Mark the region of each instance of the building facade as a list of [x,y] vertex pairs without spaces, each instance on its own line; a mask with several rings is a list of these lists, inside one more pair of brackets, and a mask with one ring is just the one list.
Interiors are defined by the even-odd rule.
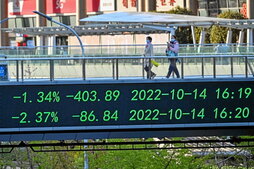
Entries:
[[228,10],[232,11],[243,12],[242,8],[245,8],[246,4],[246,0],[198,0],[198,15],[203,16],[212,16],[216,17],[219,14],[225,11],[229,11]]
[[[85,17],[95,15],[111,12],[138,12],[161,11],[167,11],[178,6],[192,10],[194,14],[202,16],[215,16],[224,11],[230,10],[242,12],[244,14],[249,18],[253,18],[254,16],[252,8],[254,8],[254,0],[0,0],[1,4],[0,13],[0,19],[11,18],[7,22],[0,25],[1,28],[14,28],[31,27],[29,28],[38,27],[56,27],[59,26],[33,13],[34,10],[40,11],[52,17],[54,20],[59,21],[67,25],[76,26],[83,24],[78,21]],[[16,34],[12,33],[5,33],[1,31],[0,34],[0,46],[18,45],[22,46],[27,44],[22,42],[29,40],[29,43],[36,45],[73,45],[77,42],[71,37],[57,36],[52,39],[46,38],[33,37],[29,35]],[[91,39],[88,37],[83,38],[86,44],[90,44],[103,43],[104,40],[101,40],[101,37],[94,37]],[[121,40],[116,40],[117,45]],[[131,40],[132,38],[124,37]],[[160,40],[164,42],[164,39]],[[125,40],[124,43],[128,43]]]

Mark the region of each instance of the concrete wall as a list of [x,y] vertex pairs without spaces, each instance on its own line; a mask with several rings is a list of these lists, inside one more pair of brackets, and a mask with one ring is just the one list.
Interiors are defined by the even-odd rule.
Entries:
[[198,7],[198,1],[196,0],[186,0],[186,8],[192,11],[193,13],[193,14],[197,15]]
[[[253,11],[254,5],[254,1],[252,0],[248,0],[246,1],[247,3],[247,16],[249,19],[253,19],[254,17],[254,9]],[[253,29],[247,29],[247,43],[249,44],[253,44],[254,35],[253,33]]]
[[252,0],[246,0],[247,4],[247,16],[249,19],[253,19],[254,17],[254,9],[253,11],[254,7],[254,1]]
[[82,24],[82,22],[80,22],[80,19],[87,17],[86,4],[86,0],[76,0],[76,9],[79,9],[77,10],[76,11],[76,24],[77,26]]
[[[100,35],[86,36],[82,36],[81,39],[85,45],[116,45],[135,44],[145,44],[146,42],[146,38],[147,36],[151,36],[153,39],[153,44],[163,44],[167,42],[168,40],[168,34],[154,34],[148,35],[142,34],[138,34],[136,35],[113,35],[115,36],[109,35]],[[68,38],[69,44],[70,45],[79,45],[77,38],[73,36],[72,36]]]
[[[7,12],[7,8],[8,4],[4,1],[6,0],[1,0],[0,3],[1,10],[0,11],[0,20],[2,20],[8,17]],[[0,46],[7,46],[9,45],[8,34],[1,31],[0,32]],[[5,22],[1,24],[0,23],[0,28],[8,28],[8,21]]]

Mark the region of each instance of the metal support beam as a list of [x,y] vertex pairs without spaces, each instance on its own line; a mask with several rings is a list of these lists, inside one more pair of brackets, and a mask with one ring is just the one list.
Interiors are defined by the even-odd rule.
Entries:
[[[36,36],[36,43],[37,49],[36,54],[42,55],[45,54],[42,46],[46,46],[45,43],[45,36]],[[39,46],[41,47],[38,47]]]
[[202,52],[201,51],[201,47],[205,42],[206,31],[203,29],[200,34],[199,45],[198,49],[198,53]]
[[239,36],[238,43],[239,45],[243,43],[244,41],[244,30],[242,30],[239,32]]
[[82,59],[82,76],[83,80],[86,80],[86,60],[84,59]]
[[226,43],[228,44],[232,43],[232,30],[230,28],[227,33]]
[[203,79],[204,77],[204,58],[201,58],[201,75]]
[[54,60],[49,60],[50,70],[49,69],[50,73],[49,71],[50,74],[49,76],[51,82],[52,81],[54,80]]
[[254,45],[253,44],[253,29],[247,29],[247,46],[248,48],[247,49],[250,53],[251,49],[250,46]]
[[16,64],[16,81],[19,82],[19,61],[17,59]]
[[54,47],[55,45],[56,47],[56,37],[54,36],[49,36],[48,39],[48,46],[51,46],[49,47],[48,48],[48,55],[54,55],[55,54]]
[[[84,142],[76,140],[77,141],[62,141],[54,143],[50,143],[44,142],[36,144],[22,141],[18,144],[0,144],[0,153],[10,153],[15,148],[29,147],[35,152],[46,152],[69,151],[94,151],[131,150],[138,150],[161,149],[191,149],[222,148],[226,148],[226,147],[234,149],[238,147],[254,147],[254,139],[247,139],[236,137],[231,137],[227,139],[204,137],[200,139],[194,137],[189,139],[188,138],[176,140],[171,140],[166,138],[157,141],[145,141],[141,139],[140,140],[136,139],[136,141],[126,141],[118,142],[103,140],[92,142]],[[244,144],[238,144],[242,142]]]
[[173,27],[169,29],[170,31],[170,35],[175,35],[176,28],[174,27]]
[[194,46],[196,45],[196,39],[195,30],[194,26],[191,26],[192,37]]
[[248,78],[248,57],[246,55],[245,60],[245,77]]
[[248,45],[253,44],[253,29],[247,29],[247,43]]
[[204,30],[202,30],[200,35],[199,44],[200,45],[204,44],[205,42],[206,31]]

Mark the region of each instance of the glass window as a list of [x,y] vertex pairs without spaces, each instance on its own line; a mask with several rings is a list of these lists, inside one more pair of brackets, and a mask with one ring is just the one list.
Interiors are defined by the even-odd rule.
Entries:
[[8,22],[8,27],[11,28],[15,28],[16,27],[15,24],[15,19],[9,19]]
[[227,12],[228,12],[228,9],[224,9],[220,10],[220,13]]
[[209,16],[213,17],[217,17],[218,13],[218,10],[209,10]]
[[209,9],[218,9],[218,5],[217,0],[210,0],[209,3]]
[[35,18],[33,17],[28,19],[30,20],[29,21],[30,27],[35,27]]
[[16,27],[18,28],[23,27],[22,22],[22,18],[16,18]]
[[59,36],[57,37],[56,38],[56,45],[58,46],[60,46],[65,45],[63,46],[68,45],[68,37],[66,36]]
[[207,10],[199,10],[199,16],[208,16],[208,14]]
[[62,21],[61,22],[66,25],[70,25],[70,16],[63,16],[61,17]]
[[230,9],[230,11],[235,12],[240,12],[240,10],[238,9]]
[[199,9],[207,9],[207,1],[205,0],[200,0],[198,1]]
[[70,24],[71,26],[75,26],[76,24],[76,16],[70,16]]
[[47,24],[48,27],[52,27],[52,22],[48,20],[46,20]]
[[232,8],[233,7],[234,8],[238,7],[237,2],[237,0],[228,0],[228,4],[229,6],[227,7]]
[[22,22],[23,26],[24,27],[30,27],[29,18],[22,18],[23,24]]
[[[51,18],[54,20],[60,22],[60,20],[59,16],[56,16]],[[52,23],[52,27],[58,27],[59,25],[55,23],[52,22],[51,25]]]
[[227,1],[225,0],[219,0],[219,7],[222,8],[227,8]]

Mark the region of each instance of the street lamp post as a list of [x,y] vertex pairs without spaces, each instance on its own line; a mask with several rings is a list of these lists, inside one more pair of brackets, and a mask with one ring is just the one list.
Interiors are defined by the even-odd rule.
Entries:
[[85,55],[84,48],[81,40],[79,36],[75,30],[69,26],[66,25],[57,21],[53,20],[53,18],[45,14],[38,11],[33,11],[34,13],[39,15],[45,18],[50,21],[55,23],[66,28],[72,32],[77,38],[80,44],[81,49],[82,53],[82,57],[86,56]]
[[[66,28],[72,32],[77,38],[80,44],[81,49],[82,53],[82,57],[85,57],[85,54],[83,44],[79,36],[75,30],[69,26],[66,25],[62,23],[58,22],[54,20],[53,19],[52,17],[48,16],[45,14],[38,11],[33,11],[34,13],[39,15],[45,18],[50,21],[55,23]],[[88,169],[88,157],[85,151],[84,153],[84,159],[85,157],[84,164],[84,168],[87,169]],[[85,60],[83,60],[83,77],[85,80]],[[87,142],[86,138],[84,141],[85,142]]]
[[[85,54],[83,44],[79,36],[75,30],[69,26],[66,25],[62,23],[58,22],[54,20],[53,19],[52,17],[48,16],[45,14],[38,11],[33,11],[34,13],[39,15],[45,18],[50,21],[55,23],[66,28],[72,32],[77,38],[80,44],[81,49],[82,53],[82,57],[85,57]],[[86,74],[85,65],[85,61],[83,58],[82,62],[83,76],[83,80],[85,80]]]

